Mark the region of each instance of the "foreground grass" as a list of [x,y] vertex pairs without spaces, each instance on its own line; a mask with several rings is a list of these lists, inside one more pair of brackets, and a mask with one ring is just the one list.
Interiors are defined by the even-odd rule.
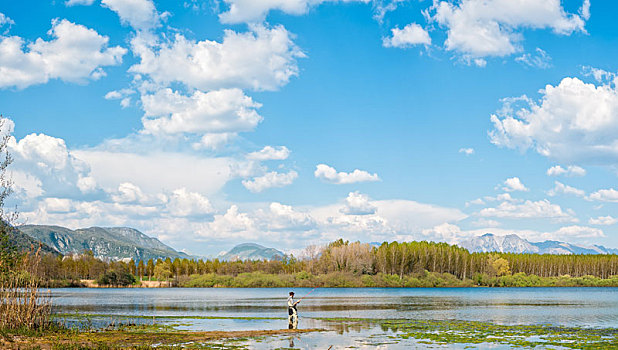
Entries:
[[378,325],[384,330],[394,331],[397,337],[402,339],[413,338],[424,344],[466,344],[470,345],[479,344],[499,344],[511,347],[540,348],[552,348],[559,347],[575,349],[618,349],[618,328],[595,328],[565,327],[546,325],[501,325],[485,322],[453,320],[391,320],[369,319],[321,319],[339,327]]
[[[486,322],[455,320],[358,319],[351,318],[318,318],[327,329],[234,331],[177,331],[172,324],[136,324],[131,322],[99,330],[80,331],[61,327],[51,328],[45,331],[22,330],[0,331],[0,349],[41,349],[64,350],[99,349],[178,349],[182,348],[205,349],[245,349],[258,342],[267,342],[278,337],[311,332],[322,332],[323,337],[347,337],[351,334],[369,340],[375,336],[376,327],[390,335],[379,335],[374,340],[381,342],[387,340],[392,344],[405,343],[412,340],[416,344],[425,344],[429,347],[456,344],[470,348],[485,348],[493,345],[511,348],[537,348],[604,349],[618,349],[618,328],[595,328],[567,327],[547,325],[502,325]],[[186,319],[223,319],[228,317],[214,317],[186,316],[169,318]],[[85,318],[110,316],[112,315],[80,315]],[[253,318],[234,317],[234,319],[259,319]],[[157,316],[162,321],[168,317]]]
[[[138,326],[130,326],[112,330],[80,332],[67,330],[61,330],[46,332],[42,334],[26,334],[22,333],[4,334],[0,338],[0,349],[50,349],[54,350],[109,349],[149,349],[155,347],[159,349],[178,349],[183,348],[206,349],[239,349],[245,346],[236,344],[250,338],[254,338],[279,335],[304,333],[318,331],[317,329],[289,330],[228,331],[214,331],[202,332],[176,331],[168,328],[155,325],[142,325]],[[226,339],[225,344],[217,342],[222,339]]]

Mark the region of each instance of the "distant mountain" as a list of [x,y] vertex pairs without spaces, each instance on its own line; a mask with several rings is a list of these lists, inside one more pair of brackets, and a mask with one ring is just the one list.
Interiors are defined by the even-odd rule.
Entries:
[[514,234],[503,236],[498,236],[488,233],[462,242],[458,245],[467,249],[471,252],[494,252],[517,253],[557,254],[618,254],[618,249],[607,248],[599,245],[587,246],[582,246],[564,242],[556,241],[531,242]]
[[57,255],[60,253],[57,250],[23,233],[17,229],[10,229],[8,233],[9,244],[18,252],[28,252],[32,250],[30,249],[38,250],[40,245],[41,252],[45,253],[49,253]]
[[250,243],[244,243],[236,246],[229,251],[218,256],[219,259],[224,261],[247,260],[282,260],[285,256],[285,254],[273,248],[269,248],[262,246],[258,244]]
[[162,243],[158,239],[150,237],[135,229],[124,227],[95,227],[73,230],[58,226],[34,225],[23,225],[18,228],[23,233],[49,246],[64,255],[71,254],[80,254],[87,250],[92,250],[95,257],[107,260],[119,260],[132,258],[136,261],[161,258],[189,258],[191,257]]

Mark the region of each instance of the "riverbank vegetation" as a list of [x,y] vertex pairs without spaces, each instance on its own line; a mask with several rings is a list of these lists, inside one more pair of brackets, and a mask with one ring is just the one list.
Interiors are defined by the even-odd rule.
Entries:
[[379,246],[338,240],[324,247],[309,247],[305,259],[297,259],[293,256],[282,260],[260,261],[234,261],[177,259],[119,262],[107,262],[95,258],[91,252],[73,256],[63,256],[44,255],[33,273],[47,287],[83,286],[82,280],[94,280],[101,286],[139,286],[141,281],[169,281],[171,285],[183,287],[412,287],[462,287],[479,286],[502,287],[563,286],[618,286],[618,255],[551,255],[499,253],[471,253],[460,247],[444,243],[424,242],[385,242]]

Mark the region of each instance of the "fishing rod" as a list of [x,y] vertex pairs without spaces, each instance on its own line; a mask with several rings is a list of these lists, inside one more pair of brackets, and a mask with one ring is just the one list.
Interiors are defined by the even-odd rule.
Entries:
[[314,288],[305,295],[298,300],[298,302],[299,302],[310,294],[315,290],[319,288],[320,287],[316,287]]

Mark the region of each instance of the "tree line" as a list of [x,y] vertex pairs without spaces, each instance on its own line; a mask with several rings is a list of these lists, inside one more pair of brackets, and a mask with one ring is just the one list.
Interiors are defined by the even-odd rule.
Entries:
[[593,276],[604,279],[618,275],[618,255],[569,255],[494,253],[471,253],[466,249],[445,243],[425,242],[385,242],[378,246],[355,242],[344,241],[340,239],[323,247],[308,246],[305,259],[298,259],[292,256],[280,260],[244,261],[221,261],[217,259],[150,259],[146,261],[108,262],[98,259],[89,251],[73,256],[62,256],[44,255],[36,273],[41,279],[47,281],[77,281],[83,279],[98,280],[102,284],[124,285],[139,280],[152,280],[178,282],[187,280],[189,276],[213,275],[237,276],[241,274],[256,273],[272,275],[297,274],[301,272],[316,276],[334,273],[346,273],[354,276],[391,275],[402,279],[406,276],[420,275],[424,273],[449,274],[460,280],[481,280],[482,276],[495,277],[520,274],[548,277],[568,276],[573,277]]

